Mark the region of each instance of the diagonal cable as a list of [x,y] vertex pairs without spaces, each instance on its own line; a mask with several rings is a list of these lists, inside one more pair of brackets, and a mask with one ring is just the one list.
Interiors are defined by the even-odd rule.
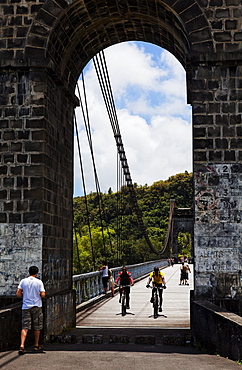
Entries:
[[112,92],[111,85],[107,68],[104,52],[102,51],[93,58],[94,65],[103,97],[106,107],[113,131],[116,144],[123,171],[127,186],[129,189],[141,231],[145,239],[147,244],[154,253],[159,254],[163,253],[167,245],[159,252],[155,249],[148,235],[147,230],[144,224],[141,211],[138,203],[130,172],[120,131],[118,122],[114,100]]

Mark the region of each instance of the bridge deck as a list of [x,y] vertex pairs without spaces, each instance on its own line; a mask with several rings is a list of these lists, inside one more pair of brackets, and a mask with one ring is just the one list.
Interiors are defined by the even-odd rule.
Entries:
[[168,267],[163,270],[167,283],[167,288],[163,293],[163,311],[156,320],[153,317],[153,308],[150,302],[151,290],[145,287],[147,278],[136,283],[131,289],[131,295],[130,308],[127,315],[122,317],[120,313],[119,294],[112,298],[108,298],[92,307],[91,307],[77,314],[77,327],[106,327],[113,328],[117,327],[142,328],[190,328],[190,303],[189,305],[190,290],[193,289],[193,266],[190,264],[191,273],[189,277],[189,286],[179,285],[180,277],[180,264],[177,264],[172,267]]

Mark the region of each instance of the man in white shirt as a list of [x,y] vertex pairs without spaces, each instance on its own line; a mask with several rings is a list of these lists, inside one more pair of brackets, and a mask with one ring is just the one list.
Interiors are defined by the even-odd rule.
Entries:
[[19,351],[19,355],[24,354],[24,346],[25,342],[28,332],[31,328],[32,319],[33,319],[34,335],[34,350],[39,351],[43,349],[43,347],[39,345],[40,331],[43,327],[42,299],[45,297],[45,291],[43,283],[40,279],[37,279],[38,270],[38,266],[31,266],[29,269],[29,277],[21,280],[16,293],[16,297],[23,298],[22,309],[22,319],[21,342]]

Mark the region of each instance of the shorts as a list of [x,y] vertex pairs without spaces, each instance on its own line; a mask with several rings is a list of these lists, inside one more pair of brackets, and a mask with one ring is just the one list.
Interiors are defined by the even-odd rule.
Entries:
[[109,277],[107,276],[103,277],[102,276],[102,281],[104,289],[105,288],[107,288]]
[[32,326],[32,321],[33,323],[33,329],[36,330],[42,330],[43,328],[43,316],[42,307],[39,307],[35,306],[29,309],[23,309],[22,312],[22,329],[25,329],[30,330]]

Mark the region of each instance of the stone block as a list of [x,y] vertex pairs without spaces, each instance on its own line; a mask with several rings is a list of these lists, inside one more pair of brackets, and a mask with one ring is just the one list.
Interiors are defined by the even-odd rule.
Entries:
[[20,199],[21,197],[21,191],[19,190],[11,189],[10,192],[10,199],[14,200],[15,199]]
[[[3,140],[7,141],[8,140],[15,140],[16,136],[15,138],[15,131],[11,130],[13,131],[4,131],[3,134]],[[15,113],[15,110],[14,111]]]
[[7,214],[5,213],[0,212],[0,221],[1,223],[5,223],[7,220]]
[[21,140],[29,140],[29,137],[30,131],[18,131],[18,139]]
[[214,39],[219,42],[225,42],[232,41],[232,36],[230,32],[215,32],[214,35]]
[[233,30],[237,29],[237,20],[226,20],[225,23],[225,29],[228,30]]
[[40,142],[36,141],[34,142],[25,142],[25,150],[28,152],[33,152],[31,151],[38,152],[42,152],[43,150],[43,142]]
[[215,14],[216,18],[230,18],[230,10],[225,8],[219,8],[215,10]]
[[217,139],[219,138],[215,139],[215,149],[228,149],[228,140],[226,139]]
[[222,21],[219,21],[215,20],[217,21],[212,21],[211,24],[212,28],[216,30],[217,29],[222,30],[223,25]]
[[14,186],[14,178],[7,177],[3,179],[3,187],[6,188],[13,188]]
[[224,152],[224,155],[225,161],[231,162],[229,161],[235,161],[235,151],[233,150],[228,150]]
[[18,27],[17,32],[17,37],[26,37],[28,30],[28,28],[26,27]]
[[55,17],[49,13],[44,10],[45,9],[40,9],[40,12],[39,10],[37,17],[36,15],[36,20],[39,21],[41,22],[39,23],[45,24],[49,26],[52,26],[54,22],[56,19],[56,17]]
[[22,148],[23,146],[21,142],[11,142],[10,147],[11,152],[22,152]]
[[6,175],[7,173],[7,166],[0,166],[0,175]]
[[212,161],[217,161],[221,162],[222,158],[222,156],[223,152],[220,150],[212,150],[214,151],[209,151],[208,153],[208,157],[209,161],[214,162]]
[[3,206],[4,206],[3,212],[4,210],[4,212],[9,211],[13,212],[13,202],[11,201],[7,201],[9,202],[4,202]]
[[11,174],[14,175],[21,175],[22,173],[22,166],[13,166],[15,167],[10,167]]
[[213,147],[213,140],[211,139],[194,139],[194,149],[212,149]]
[[21,214],[19,213],[9,213],[8,215],[9,219],[9,223],[11,223],[16,224],[14,223],[20,224],[22,221]]
[[234,138],[235,139],[231,139],[231,146],[230,144],[231,149],[240,149],[242,146],[241,147],[242,143],[242,139]]
[[8,144],[6,143],[0,143],[0,153],[3,152],[7,152],[8,150]]
[[86,334],[88,335],[83,335],[82,338],[82,343],[87,344],[102,344],[103,342],[103,336],[101,335],[96,335]]
[[180,346],[185,346],[186,344],[186,338],[182,336],[179,335],[175,336],[168,335],[164,335],[163,340],[163,345]]
[[25,116],[29,116],[30,110],[30,108],[28,107],[21,107],[19,111],[19,115],[20,117]]
[[77,336],[75,335],[53,335],[53,334],[49,336],[49,342],[52,343],[63,343],[72,344],[77,342]]
[[135,339],[135,344],[142,344],[155,345],[156,341],[156,340],[155,336],[151,335],[139,335],[141,336],[136,336]]
[[129,343],[130,341],[129,336],[125,335],[111,335],[109,339],[109,343]]
[[211,126],[213,127],[208,127],[207,130],[208,137],[221,137],[221,127],[217,126]]
[[200,128],[202,127],[197,128],[195,127],[193,131],[194,133],[194,138],[197,137],[195,138],[201,137],[205,137],[206,133],[206,127],[202,128],[204,127]]
[[17,185],[18,189],[20,187],[28,187],[28,177],[23,177],[24,176],[20,177],[17,177]]
[[13,163],[14,161],[14,155],[12,154],[4,154],[3,157],[3,162],[6,163]]
[[[33,6],[32,4],[30,10],[31,14],[35,14],[39,11],[42,6],[42,4],[34,4]],[[33,31],[33,28],[32,29]]]
[[8,122],[10,121],[6,120],[1,120],[0,123],[0,129],[3,129],[8,128]]
[[2,8],[4,16],[5,15],[13,15],[14,13],[14,9],[13,5],[9,5],[8,7],[8,5],[4,5]]

